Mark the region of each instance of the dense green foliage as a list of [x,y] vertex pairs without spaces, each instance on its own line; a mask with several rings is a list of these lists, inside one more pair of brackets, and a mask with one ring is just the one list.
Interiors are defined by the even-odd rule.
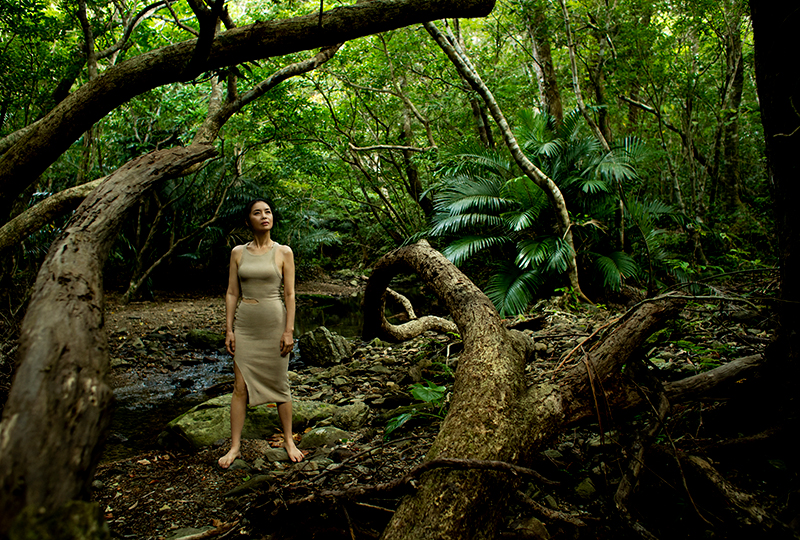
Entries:
[[[217,141],[221,157],[193,175],[159,187],[130,219],[116,245],[108,272],[110,285],[125,291],[129,282],[146,276],[143,289],[176,286],[175,275],[196,275],[183,284],[218,282],[223,286],[229,248],[247,237],[238,214],[247,198],[269,194],[281,218],[275,236],[296,250],[301,278],[342,267],[363,270],[388,249],[414,238],[427,237],[483,285],[503,314],[521,313],[533,298],[563,287],[568,248],[556,232],[552,209],[543,193],[514,164],[485,108],[424,30],[418,26],[349,42],[322,68],[284,82],[228,120]],[[607,150],[579,112],[553,115],[540,87],[544,44],[551,53],[553,81],[566,112],[578,106],[569,60],[563,14],[558,4],[534,0],[501,1],[487,19],[449,22],[482,78],[495,95],[526,155],[561,188],[571,217],[582,286],[594,300],[621,292],[628,285],[653,291],[709,273],[774,262],[761,128],[754,86],[751,33],[746,2],[567,2],[578,61],[577,78],[590,114],[611,149]],[[213,77],[234,77],[240,94],[285,65],[309,57],[308,53],[242,65],[224,73],[205,73],[190,83],[162,87],[134,98],[105,117],[40,178],[36,188],[17,200],[15,214],[64,188],[109,174],[131,159],[153,149],[190,142],[208,112]],[[90,77],[77,2],[1,1],[0,6],[0,64],[4,73],[0,106],[0,136],[4,137],[40,118],[70,89],[74,91]],[[120,50],[101,54],[123,37],[125,27],[146,3],[120,4],[97,0],[86,3],[100,73],[126,59],[192,37],[185,27],[199,28],[186,1],[145,13]],[[28,281],[65,219],[58,219],[17,245],[6,261],[2,276],[7,286]],[[236,24],[315,12],[317,2],[270,3],[251,0],[227,4]],[[151,274],[146,271],[165,254],[170,254]]]

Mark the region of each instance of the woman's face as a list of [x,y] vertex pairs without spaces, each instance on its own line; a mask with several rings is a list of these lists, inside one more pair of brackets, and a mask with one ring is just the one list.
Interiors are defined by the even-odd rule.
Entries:
[[274,221],[272,211],[268,204],[262,201],[257,201],[251,208],[249,216],[250,228],[255,232],[269,230],[271,230]]

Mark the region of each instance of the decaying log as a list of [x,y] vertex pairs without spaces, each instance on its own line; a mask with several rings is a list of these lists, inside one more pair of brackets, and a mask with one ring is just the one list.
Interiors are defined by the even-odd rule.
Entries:
[[22,327],[17,372],[0,424],[0,537],[6,533],[14,518],[25,506],[54,512],[72,499],[86,498],[109,422],[112,393],[105,380],[108,367],[108,346],[104,323],[104,299],[102,287],[102,267],[126,213],[144,191],[160,180],[178,175],[188,166],[217,155],[213,147],[197,145],[153,152],[132,161],[107,178],[83,203],[59,239],[53,244],[40,270]]
[[702,395],[706,395],[711,391],[716,389],[721,385],[741,379],[763,365],[764,357],[760,354],[740,358],[729,362],[709,371],[680,380],[665,384],[665,390],[671,403],[695,398]]

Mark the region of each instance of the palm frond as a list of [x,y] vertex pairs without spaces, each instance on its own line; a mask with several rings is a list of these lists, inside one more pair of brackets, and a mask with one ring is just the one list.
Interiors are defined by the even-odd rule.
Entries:
[[496,308],[501,316],[505,317],[523,313],[532,300],[543,279],[538,269],[523,270],[515,265],[507,263],[501,263],[486,285],[485,292]]
[[501,236],[496,237],[466,236],[451,243],[441,253],[457,266],[480,251],[491,247],[500,245],[510,242],[509,238]]
[[568,243],[563,239],[558,236],[555,240],[553,253],[548,261],[547,268],[548,271],[560,274],[566,272],[572,259],[574,254]]
[[505,222],[509,230],[516,232],[520,232],[535,227],[537,224],[542,207],[529,207],[524,210],[507,212],[501,216]]
[[567,140],[576,137],[584,121],[579,109],[574,109],[565,115],[561,124],[555,132],[555,134],[558,138]]
[[490,214],[470,213],[451,216],[434,216],[434,222],[428,232],[432,236],[442,236],[447,234],[462,233],[476,227],[483,229],[502,228],[506,228],[506,222],[499,216]]
[[593,177],[591,178],[584,178],[579,182],[581,191],[585,193],[592,194],[603,192],[607,193],[611,191],[606,181],[600,177]]
[[633,258],[629,255],[619,250],[608,255],[599,255],[595,261],[595,266],[603,277],[603,286],[614,291],[619,291],[621,287],[623,279],[632,277],[639,273],[639,267]]
[[627,161],[631,162],[633,164],[640,163],[650,152],[644,140],[634,136],[627,136],[615,148],[615,150],[621,150]]
[[493,149],[488,149],[480,145],[473,144],[461,146],[454,153],[444,154],[436,171],[436,175],[441,178],[450,178],[467,173],[482,175],[507,176],[515,166],[507,154]]
[[512,199],[518,203],[520,207],[524,209],[533,208],[543,209],[549,204],[546,196],[543,190],[530,179],[526,176],[521,176],[508,181],[503,186],[501,190],[501,196]]
[[523,240],[517,243],[517,257],[515,262],[520,268],[535,267],[542,267],[548,271],[560,273],[565,272],[571,259],[572,252],[567,243],[559,237],[551,236],[542,236],[536,238]]
[[469,175],[458,175],[447,180],[445,187],[438,192],[434,200],[434,207],[437,212],[443,212],[451,215],[464,212],[466,208],[481,211],[500,211],[502,182],[500,179]]
[[596,168],[598,173],[605,178],[620,182],[639,179],[638,174],[632,164],[624,160],[620,160],[610,152],[597,164]]

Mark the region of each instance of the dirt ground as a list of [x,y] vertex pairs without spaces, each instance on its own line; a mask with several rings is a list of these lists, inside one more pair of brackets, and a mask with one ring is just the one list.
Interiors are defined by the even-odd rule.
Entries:
[[[196,451],[186,451],[174,448],[154,450],[116,460],[104,455],[93,482],[94,497],[101,505],[113,537],[147,539],[181,538],[208,529],[220,534],[234,535],[238,538],[264,538],[263,527],[257,533],[245,515],[258,499],[256,492],[235,495],[230,492],[265,472],[273,477],[279,475],[282,494],[305,490],[304,485],[319,475],[319,471],[302,471],[289,464],[278,464],[284,471],[256,469],[267,448],[281,446],[281,435],[269,440],[244,440],[242,451],[243,468],[222,470],[216,460],[227,451],[228,442]],[[191,329],[224,330],[224,303],[221,297],[201,296],[172,298],[160,294],[153,302],[135,302],[122,307],[113,294],[107,299],[106,318],[111,343],[112,361],[122,342],[127,343],[136,338],[144,338],[157,332],[179,335]],[[367,466],[359,459],[352,463],[361,478],[373,483],[391,480],[421,461],[436,433],[436,424],[417,426],[410,435],[414,442],[410,445],[407,439],[388,444],[375,429],[367,428],[356,433],[354,438],[339,446],[338,452],[348,455],[366,451]],[[352,295],[358,288],[349,284],[311,282],[298,287],[298,295]],[[152,364],[145,364],[136,368],[112,369],[110,380],[112,386],[122,385],[142,371],[166,369]],[[337,489],[355,481],[352,475],[330,475],[318,488]],[[391,516],[391,509],[378,511],[376,533]],[[329,527],[306,528],[309,539],[326,530],[327,539],[331,537]]]

